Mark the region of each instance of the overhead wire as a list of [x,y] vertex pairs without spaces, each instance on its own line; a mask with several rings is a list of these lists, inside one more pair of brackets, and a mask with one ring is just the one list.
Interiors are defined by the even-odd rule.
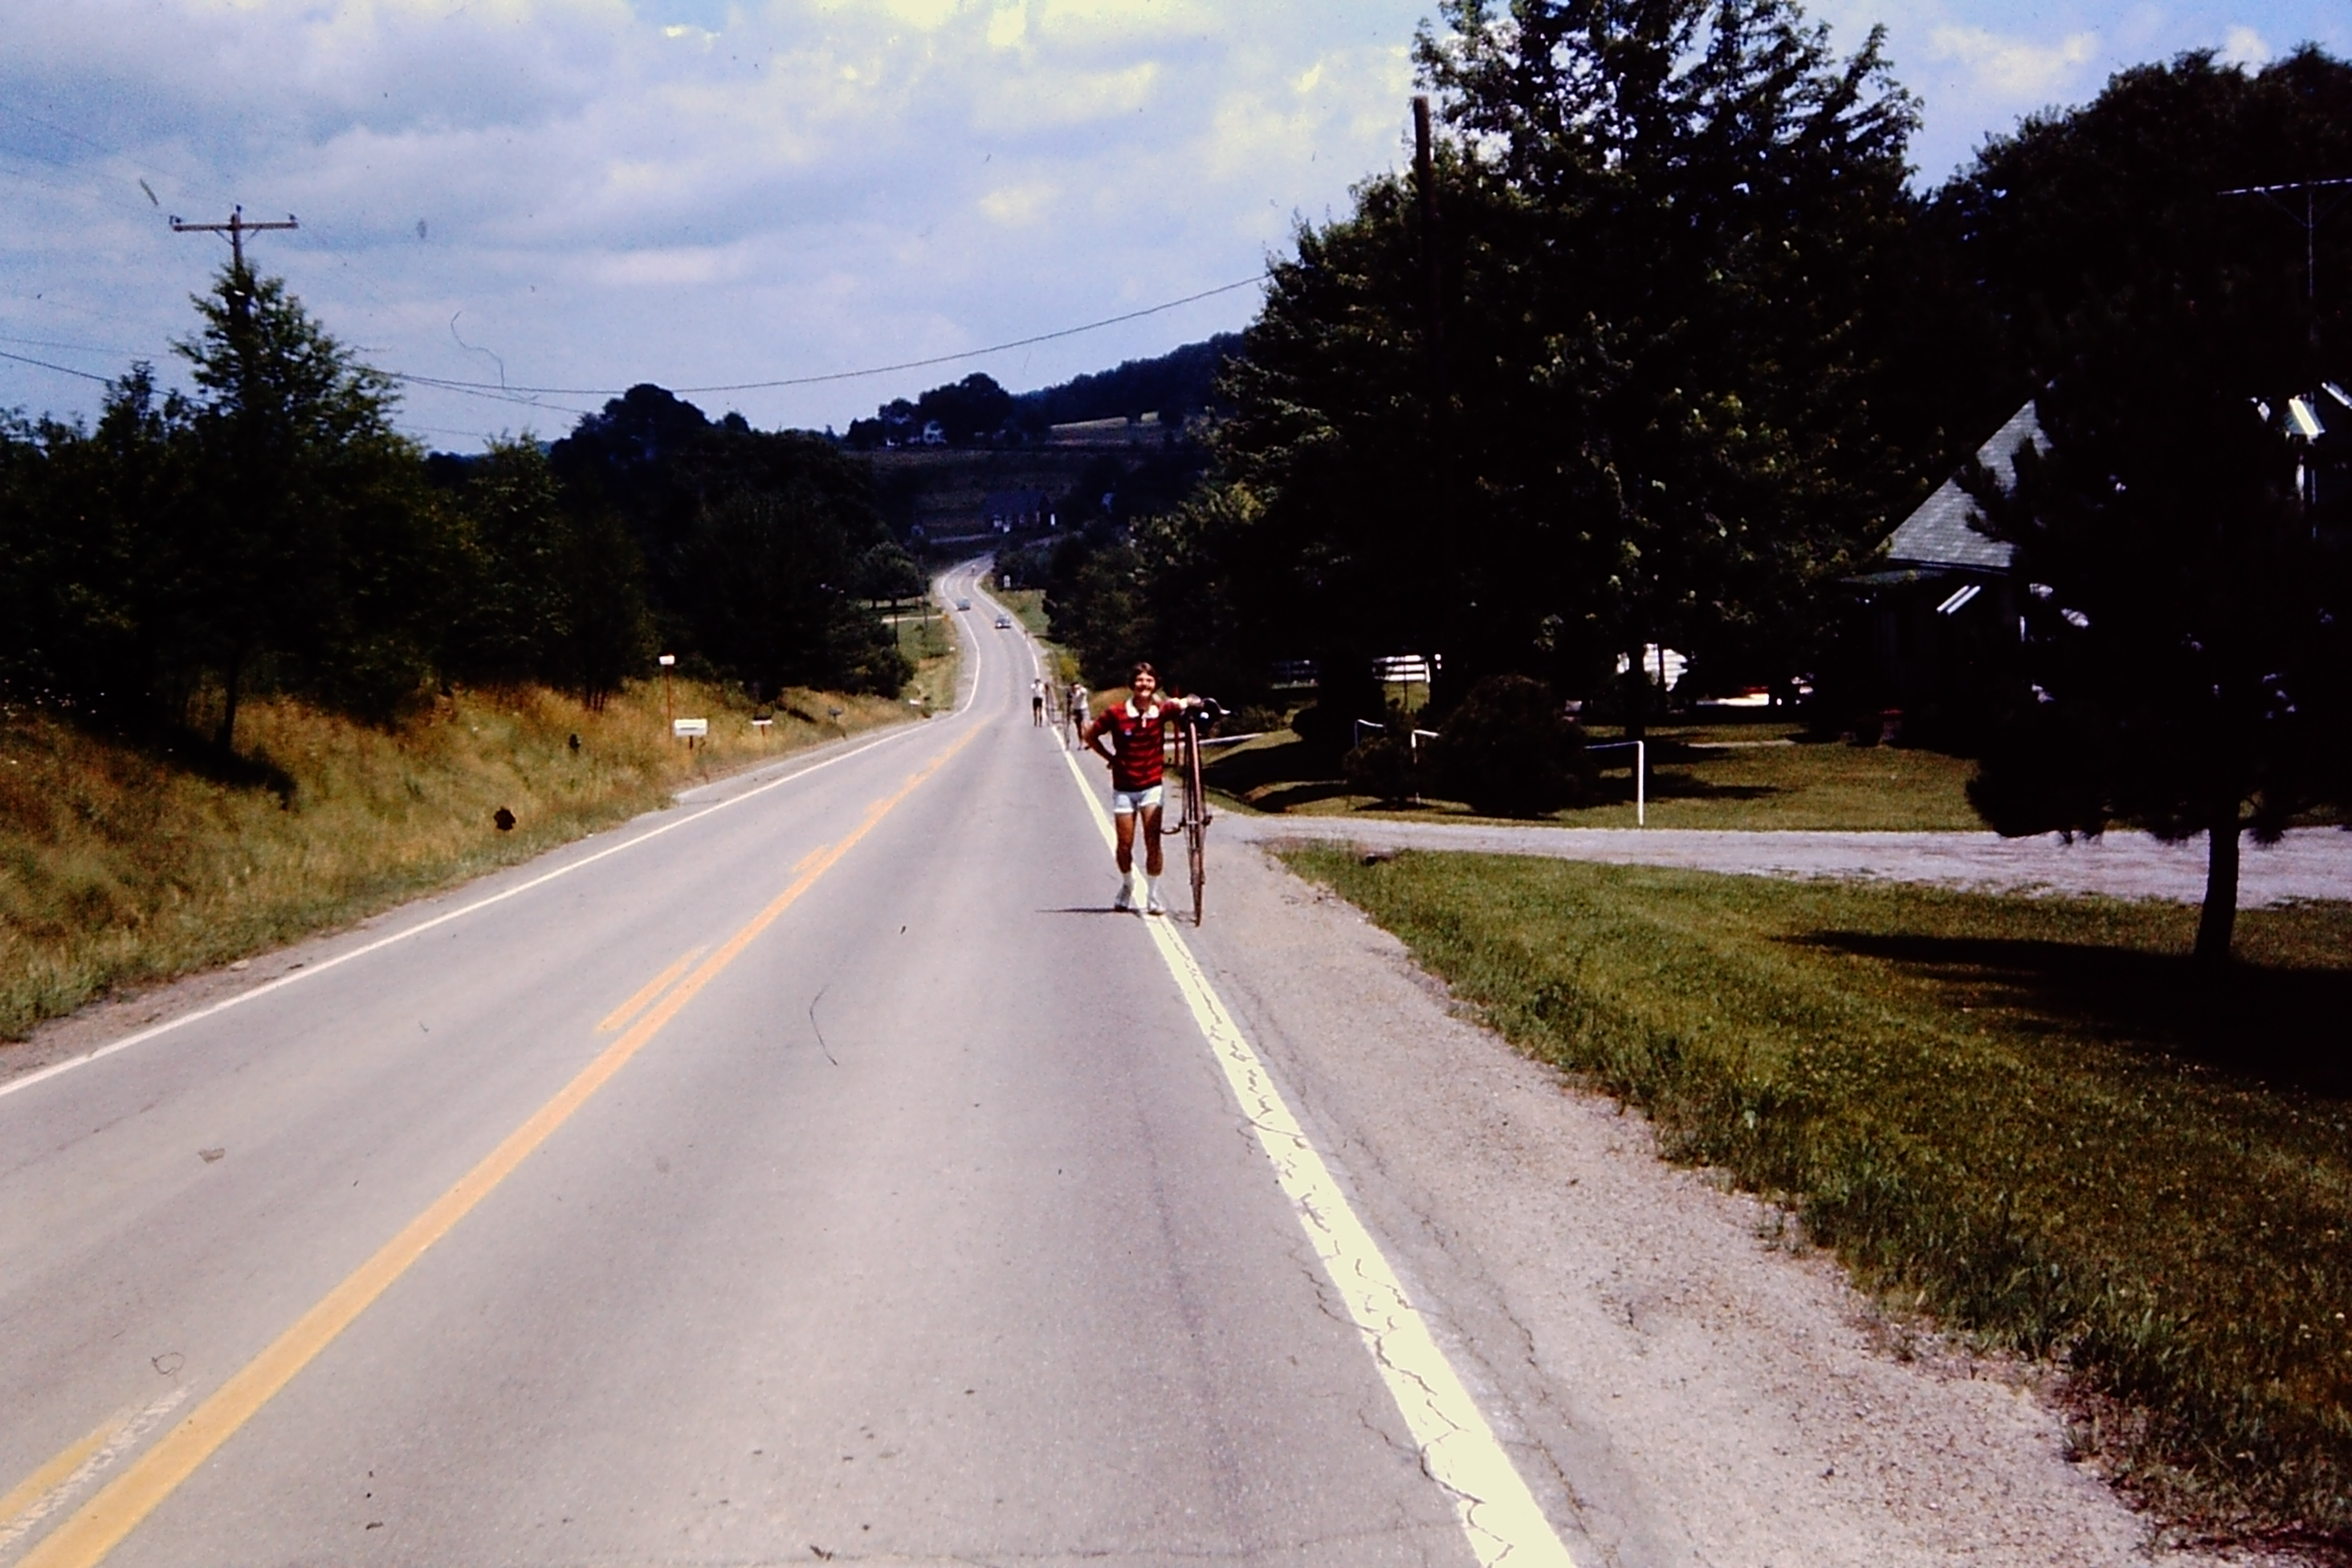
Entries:
[[[1130,311],[998,343],[862,368],[758,381],[673,387],[669,390],[688,395],[776,390],[831,384],[948,364],[1045,343],[1139,320],[1259,284],[1271,274],[1263,271],[1246,278]],[[621,396],[627,388],[530,386],[471,381],[386,370],[386,377],[412,386],[580,416],[593,411],[539,402],[545,396]],[[76,142],[123,164],[175,182],[210,184],[209,178],[194,181],[148,165],[116,149],[0,100],[0,111]],[[329,235],[331,251],[352,279],[389,310],[393,305]],[[0,353],[1,357],[102,383],[110,378],[14,353]],[[15,154],[71,173],[82,173],[85,167],[17,149],[0,147],[0,154]],[[0,169],[1,173],[79,197],[97,194],[89,191],[71,191],[22,172]],[[152,189],[146,190],[150,205],[157,205]]]
[[50,362],[0,350],[0,358],[45,369],[103,384],[110,384],[114,378]]
[[[1259,284],[1270,274],[1263,273],[1133,311],[1008,342],[949,353],[854,370],[751,382],[674,387],[667,389],[685,395],[778,389],[827,384],[950,363],[1043,343],[1148,317],[1191,303]],[[613,396],[624,394],[626,388],[520,386],[453,380],[397,372],[385,372],[394,379],[444,390],[555,395]]]

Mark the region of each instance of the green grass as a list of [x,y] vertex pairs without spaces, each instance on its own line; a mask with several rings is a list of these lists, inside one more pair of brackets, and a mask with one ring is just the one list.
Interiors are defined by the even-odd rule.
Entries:
[[[241,713],[236,765],[209,768],[202,746],[168,752],[89,733],[40,711],[0,711],[0,1041],[111,991],[173,978],[346,922],[436,888],[532,855],[663,803],[676,789],[766,758],[908,716],[904,702],[797,691],[788,693],[766,732],[752,727],[751,704],[721,688],[680,680],[670,694],[677,715],[709,717],[710,738],[692,750],[667,738],[662,683],[634,684],[596,713],[543,688],[460,689],[392,730],[370,727],[286,700],[254,700]],[[492,823],[501,806],[518,820],[507,833]]]
[[929,616],[898,620],[895,625],[899,648],[914,666],[916,673],[908,691],[918,706],[928,711],[951,711],[956,699],[957,642],[946,612],[936,610]]
[[[1721,829],[1976,830],[1983,826],[1964,796],[1972,762],[1927,751],[1798,741],[1799,728],[1789,723],[1664,727],[1652,731],[1654,779],[1645,818],[1649,826]],[[1349,790],[1345,782],[1286,732],[1228,750],[1210,769],[1212,784],[1233,802],[1254,811],[1297,815],[1364,815],[1388,820],[1482,821],[1459,802],[1426,798],[1420,808],[1391,808]],[[1573,826],[1634,826],[1631,753],[1603,753],[1594,803],[1536,820]],[[1615,731],[1597,729],[1591,737],[1595,743],[1615,741]]]
[[1409,854],[1371,865],[1337,848],[1306,848],[1289,860],[1362,907],[1517,1045],[1648,1111],[1671,1158],[1718,1167],[1783,1204],[1884,1302],[2067,1369],[2075,1438],[2184,1533],[2352,1538],[2352,903],[2248,911],[2241,917],[2238,973],[2211,983],[2187,964],[2196,911],[2168,905],[2000,898],[1920,889],[1803,883],[1507,858]]

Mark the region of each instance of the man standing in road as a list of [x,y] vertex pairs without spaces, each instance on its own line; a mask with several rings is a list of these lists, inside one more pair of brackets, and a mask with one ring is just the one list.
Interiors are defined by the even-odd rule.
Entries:
[[1079,743],[1090,721],[1088,690],[1081,682],[1073,679],[1066,698],[1066,715],[1070,727],[1070,747],[1075,750]]
[[1041,676],[1032,680],[1033,727],[1044,727],[1045,721],[1045,713],[1046,687]]
[[1139,818],[1145,840],[1145,911],[1152,916],[1165,913],[1157,885],[1163,865],[1161,844],[1165,724],[1176,714],[1197,704],[1198,698],[1160,699],[1154,667],[1146,661],[1133,668],[1129,700],[1108,708],[1087,722],[1083,736],[1087,745],[1111,764],[1117,866],[1122,881],[1113,908],[1129,911],[1136,907],[1133,872],[1134,843]]

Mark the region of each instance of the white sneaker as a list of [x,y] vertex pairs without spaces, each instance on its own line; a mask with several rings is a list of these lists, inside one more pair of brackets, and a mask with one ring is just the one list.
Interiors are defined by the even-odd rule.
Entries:
[[1112,907],[1117,911],[1132,911],[1135,906],[1131,881],[1122,879]]
[[1166,910],[1160,894],[1157,880],[1153,879],[1150,882],[1146,908],[1146,912],[1150,915],[1158,916],[1166,914]]

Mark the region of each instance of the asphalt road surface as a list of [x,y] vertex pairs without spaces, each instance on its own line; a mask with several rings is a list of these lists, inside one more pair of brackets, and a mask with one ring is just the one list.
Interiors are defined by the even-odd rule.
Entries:
[[78,1565],[916,1563],[1559,1563],[1570,1559],[1453,1370],[1239,1035],[1171,922],[1115,914],[1102,822],[1058,744],[1029,724],[1030,645],[975,598],[960,710],[736,784],[372,925],[308,968],[96,1057],[0,1084],[0,1568]]

